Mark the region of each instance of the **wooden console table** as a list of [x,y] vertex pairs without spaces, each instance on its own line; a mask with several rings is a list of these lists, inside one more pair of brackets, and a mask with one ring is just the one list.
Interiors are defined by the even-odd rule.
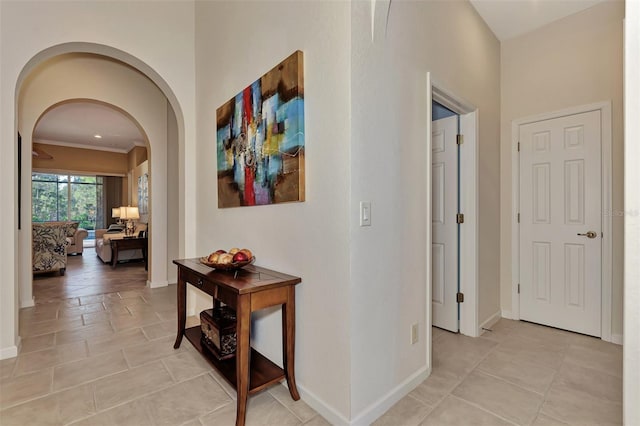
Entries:
[[[200,263],[198,259],[173,260],[178,267],[177,299],[178,317],[178,334],[173,348],[178,348],[184,335],[198,351],[203,354],[237,391],[237,407],[236,426],[245,425],[247,399],[249,394],[255,393],[286,378],[291,396],[295,400],[299,400],[294,371],[295,327],[295,285],[301,282],[300,278],[252,265],[236,271],[218,271]],[[237,337],[236,356],[228,360],[220,361],[202,346],[200,325],[185,330],[186,316],[186,283],[191,284],[213,297],[215,304],[222,302],[235,310],[237,321],[236,327]],[[250,346],[251,312],[277,305],[282,305],[283,370]]]
[[136,237],[132,238],[127,238],[111,239],[110,243],[112,251],[112,268],[116,268],[118,261],[118,257],[119,251],[138,249],[142,250],[143,257],[145,264],[145,270],[148,270],[148,238],[143,238]]

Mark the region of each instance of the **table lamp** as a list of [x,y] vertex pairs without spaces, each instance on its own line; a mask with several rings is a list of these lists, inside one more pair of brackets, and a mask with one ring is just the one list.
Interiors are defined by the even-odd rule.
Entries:
[[112,208],[112,218],[117,219],[116,223],[118,224],[122,224],[122,222],[120,218],[120,208]]
[[126,220],[126,224],[125,233],[126,236],[133,236],[135,226],[133,221],[139,219],[139,212],[138,207],[122,206],[120,209],[120,219]]

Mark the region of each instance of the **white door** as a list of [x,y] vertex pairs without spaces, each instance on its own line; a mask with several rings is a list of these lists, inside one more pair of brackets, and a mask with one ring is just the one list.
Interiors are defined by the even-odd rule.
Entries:
[[602,221],[601,172],[601,122],[600,111],[593,111],[523,125],[519,127],[520,148],[520,319],[596,336],[601,336],[601,227]]
[[458,268],[457,261],[458,257],[457,226],[456,220],[458,191],[457,152],[456,138],[458,116],[452,116],[434,121],[432,127],[432,291],[433,325],[455,332],[459,331],[458,324],[458,305],[456,299],[458,280]]

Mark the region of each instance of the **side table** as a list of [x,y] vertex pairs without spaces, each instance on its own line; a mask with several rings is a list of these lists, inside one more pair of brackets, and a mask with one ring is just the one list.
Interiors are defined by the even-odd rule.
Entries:
[[148,270],[148,238],[144,238],[132,237],[134,238],[111,239],[110,243],[112,251],[112,268],[115,268],[118,262],[118,255],[119,251],[136,249],[140,249],[142,251],[145,265],[145,270]]
[[[173,260],[178,267],[177,298],[178,320],[178,331],[174,347],[178,349],[184,336],[222,375],[237,391],[237,405],[236,426],[244,426],[248,396],[286,378],[291,397],[295,400],[300,399],[295,380],[294,367],[295,332],[295,285],[301,282],[300,278],[252,265],[246,267],[235,272],[216,270],[200,263],[198,259]],[[226,360],[219,360],[206,349],[202,347],[200,326],[185,329],[186,319],[186,283],[193,285],[211,296],[215,303],[224,303],[236,311],[236,332],[237,336],[236,357]],[[250,346],[251,312],[277,305],[282,305],[283,369],[278,366]]]

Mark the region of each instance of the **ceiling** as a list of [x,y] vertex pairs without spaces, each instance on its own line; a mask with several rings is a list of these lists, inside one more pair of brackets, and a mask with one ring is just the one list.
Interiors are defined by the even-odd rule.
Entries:
[[[127,153],[136,145],[145,146],[145,137],[130,118],[117,109],[101,103],[82,101],[63,103],[50,110],[41,118],[34,132],[34,141],[42,143]],[[527,33],[559,19],[579,12],[604,1],[616,1],[614,0],[469,0],[500,41],[506,40]],[[100,135],[101,139],[94,136]]]
[[[46,112],[38,123],[34,131],[34,142],[117,152],[127,153],[136,145],[145,146],[146,139],[133,120],[116,108],[101,103],[86,101],[75,101],[59,105]],[[95,136],[100,134],[101,138]]]
[[527,33],[559,19],[579,12],[602,2],[611,0],[469,0],[499,40],[503,41]]

